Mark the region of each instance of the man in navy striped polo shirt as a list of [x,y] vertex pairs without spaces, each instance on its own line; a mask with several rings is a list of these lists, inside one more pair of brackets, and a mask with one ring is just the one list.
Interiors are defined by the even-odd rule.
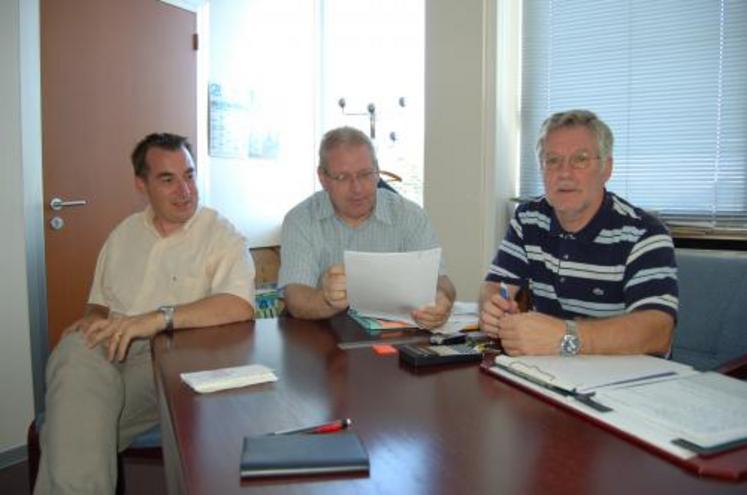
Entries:
[[[481,288],[481,329],[499,338],[505,351],[511,355],[546,355],[668,353],[678,307],[677,278],[673,242],[665,226],[658,219],[604,189],[613,167],[612,149],[613,137],[607,125],[591,112],[582,109],[553,114],[543,124],[536,147],[538,161],[542,170],[545,196],[518,207]],[[521,286],[530,290],[533,308],[521,314],[513,298]]]

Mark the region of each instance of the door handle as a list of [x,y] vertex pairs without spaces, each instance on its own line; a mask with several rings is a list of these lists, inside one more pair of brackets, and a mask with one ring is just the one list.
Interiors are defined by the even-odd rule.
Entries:
[[88,202],[85,200],[75,200],[65,201],[57,197],[53,197],[49,204],[50,208],[55,211],[59,211],[63,208],[68,207],[85,206]]

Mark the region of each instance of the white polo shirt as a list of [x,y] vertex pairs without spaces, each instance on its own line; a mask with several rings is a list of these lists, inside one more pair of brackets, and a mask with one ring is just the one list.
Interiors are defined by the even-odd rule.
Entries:
[[152,311],[163,305],[176,305],[189,303],[216,294],[232,294],[246,300],[254,307],[255,288],[254,284],[255,268],[244,238],[229,222],[212,209],[200,207],[189,221],[179,230],[163,238],[153,223],[153,211],[149,208],[129,216],[112,231],[99,254],[88,303],[107,306],[114,313],[131,316]]

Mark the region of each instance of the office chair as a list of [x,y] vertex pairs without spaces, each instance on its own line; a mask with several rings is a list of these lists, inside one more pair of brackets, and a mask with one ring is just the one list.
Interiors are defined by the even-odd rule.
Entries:
[[377,184],[377,188],[385,189],[398,194],[398,191],[389,184],[389,182],[402,182],[401,176],[391,172],[380,170],[379,173],[380,177]]
[[688,364],[701,371],[714,370],[740,378],[747,378],[747,305],[744,301],[744,296],[747,292],[747,252],[688,249],[678,248],[676,252],[679,288],[679,308],[677,325],[674,332],[672,348],[672,360]]

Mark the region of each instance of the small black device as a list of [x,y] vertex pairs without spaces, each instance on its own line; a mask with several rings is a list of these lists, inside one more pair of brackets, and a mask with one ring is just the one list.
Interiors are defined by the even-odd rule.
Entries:
[[408,344],[397,346],[400,361],[415,367],[446,364],[477,362],[481,361],[482,357],[482,353],[467,345],[462,344],[450,345],[416,345]]
[[467,338],[465,334],[461,333],[455,334],[435,334],[430,337],[430,343],[434,345],[444,345],[461,344],[465,342]]

